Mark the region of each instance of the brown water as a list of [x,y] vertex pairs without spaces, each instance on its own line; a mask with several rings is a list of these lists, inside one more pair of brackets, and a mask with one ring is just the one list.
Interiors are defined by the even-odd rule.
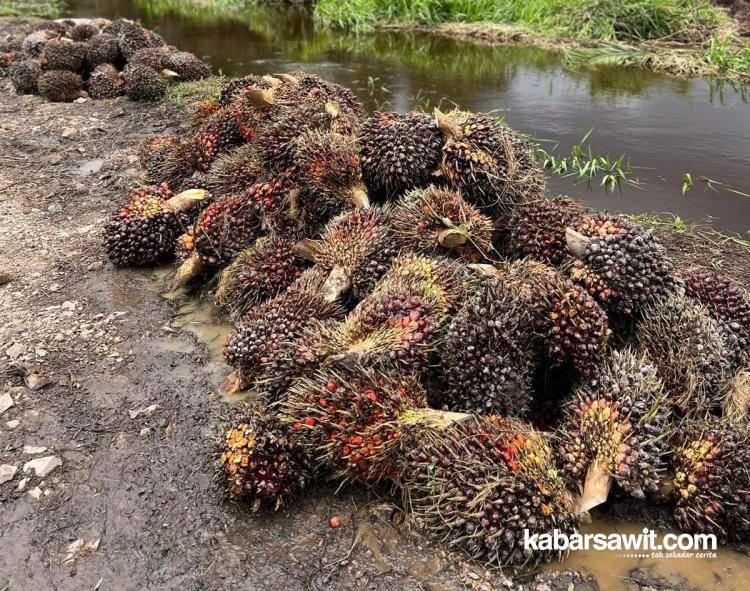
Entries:
[[[614,195],[563,179],[554,179],[552,190],[576,195],[592,206],[631,213],[671,213],[691,222],[712,219],[715,227],[744,234],[750,230],[750,199],[724,190],[712,191],[696,180],[702,175],[750,194],[750,107],[746,91],[703,80],[685,81],[633,69],[616,68],[572,73],[563,68],[558,55],[533,47],[486,47],[423,34],[387,32],[356,36],[332,33],[315,27],[309,14],[301,8],[250,9],[239,18],[190,7],[190,2],[163,2],[159,0],[67,0],[70,16],[132,17],[161,32],[168,42],[204,57],[218,71],[233,75],[306,69],[353,88],[370,108],[408,109],[417,104],[428,107],[453,102],[467,109],[498,112],[515,128],[559,144],[565,153],[593,126],[592,146],[595,152],[629,156],[641,188],[628,187]],[[697,183],[687,196],[681,196],[681,179],[689,171]]]

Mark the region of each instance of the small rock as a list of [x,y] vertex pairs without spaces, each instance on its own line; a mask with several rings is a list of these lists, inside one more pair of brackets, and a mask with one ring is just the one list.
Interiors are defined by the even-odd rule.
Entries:
[[16,404],[10,394],[7,392],[0,397],[0,415],[1,415]]
[[96,261],[94,262],[88,266],[87,270],[92,271],[97,271],[102,269],[104,265],[105,264],[101,261]]
[[37,500],[41,497],[42,493],[42,491],[38,486],[31,489],[27,493],[32,499]]
[[16,491],[18,492],[22,492],[25,490],[28,483],[30,479],[27,476],[19,481],[17,488],[16,486]]
[[150,415],[158,408],[158,404],[154,404],[142,409],[134,410],[129,410],[130,419],[134,419],[141,415]]
[[62,460],[55,456],[47,456],[35,459],[28,462],[23,466],[23,472],[28,473],[33,470],[37,477],[43,478],[49,475],[53,470],[62,465]]
[[19,467],[6,464],[2,464],[4,465],[0,465],[0,485],[13,479]]
[[32,373],[25,377],[25,382],[28,388],[32,390],[38,390],[46,386],[50,383],[49,379],[36,373]]
[[48,447],[38,446],[24,445],[23,450],[23,454],[34,455],[47,451]]
[[61,309],[64,310],[75,310],[76,306],[76,303],[72,301],[64,301],[61,305]]
[[5,351],[6,355],[12,359],[16,359],[22,355],[25,351],[25,347],[19,343],[15,343]]
[[16,419],[5,422],[8,429],[14,429],[20,424],[20,420]]
[[62,132],[61,137],[66,138],[72,137],[72,136],[76,135],[77,131],[78,130],[72,127],[65,127]]
[[82,96],[77,98],[72,102],[76,103],[85,103],[89,101],[90,99]]
[[97,550],[100,543],[100,537],[87,542],[82,539],[78,539],[68,545],[67,550],[67,556],[62,561],[62,565],[68,565],[77,559]]
[[146,436],[150,434],[151,433],[151,429],[148,427],[144,427],[139,431],[140,436]]
[[10,273],[6,271],[0,270],[0,286],[7,284],[13,281],[13,277]]

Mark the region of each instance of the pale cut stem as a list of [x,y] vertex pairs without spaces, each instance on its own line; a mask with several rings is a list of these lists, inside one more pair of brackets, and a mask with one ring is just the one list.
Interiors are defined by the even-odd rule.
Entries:
[[246,93],[246,97],[249,103],[253,106],[260,109],[264,108],[274,103],[274,92],[267,90],[256,89]]
[[577,513],[583,513],[603,503],[607,500],[612,484],[612,478],[609,471],[602,466],[598,461],[594,461],[589,468],[584,483],[582,494],[578,500]]
[[354,187],[351,191],[350,199],[355,208],[366,209],[370,207],[369,197],[365,188],[357,186],[359,187]]
[[446,248],[456,248],[465,245],[468,240],[468,236],[463,232],[454,228],[447,228],[439,231],[438,234],[438,241],[440,245]]
[[171,283],[172,290],[185,285],[192,279],[198,275],[205,267],[205,263],[202,257],[194,251],[182,264],[177,270]]
[[566,228],[566,242],[568,250],[575,256],[579,258],[583,257],[589,244],[591,239],[571,228]]
[[502,277],[502,274],[499,269],[489,264],[478,263],[476,264],[469,264],[468,267],[481,275],[495,277]]
[[434,112],[436,123],[445,138],[448,139],[458,136],[460,134],[460,130],[457,124],[449,117],[436,108]]
[[208,192],[203,189],[191,189],[182,192],[174,196],[167,201],[167,204],[176,211],[181,212],[185,212],[191,210],[198,202],[203,200],[208,196]]
[[317,254],[320,248],[321,242],[313,239],[306,238],[296,243],[294,248],[296,256],[312,262],[317,262]]
[[333,268],[324,283],[322,289],[324,300],[328,302],[335,302],[345,293],[351,288],[351,278],[349,273],[343,268],[338,266]]
[[246,389],[250,386],[250,382],[243,374],[241,370],[237,369],[230,373],[222,382],[219,387],[219,394],[226,396],[230,396],[235,395]]

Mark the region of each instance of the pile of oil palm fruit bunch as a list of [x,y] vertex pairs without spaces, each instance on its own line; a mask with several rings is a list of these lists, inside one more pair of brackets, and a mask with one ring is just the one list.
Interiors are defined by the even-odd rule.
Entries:
[[50,21],[36,25],[25,37],[8,39],[0,42],[0,67],[9,78],[18,94],[38,94],[53,102],[71,102],[82,96],[104,100],[126,95],[133,100],[158,100],[164,96],[171,81],[194,81],[210,76],[210,68],[193,54],[168,45],[159,35],[130,20],[76,19]]
[[219,97],[195,105],[189,134],[151,138],[140,151],[146,186],[135,189],[105,228],[105,247],[116,266],[144,266],[177,261],[171,284],[206,294],[236,324],[224,351],[232,371],[220,388],[228,395],[247,389],[255,394],[253,404],[237,406],[220,445],[220,465],[230,495],[256,509],[289,506],[318,478],[394,487],[417,523],[445,543],[492,565],[531,565],[557,554],[523,548],[523,532],[573,531],[595,506],[622,497],[662,502],[664,483],[671,483],[675,523],[686,531],[711,532],[728,541],[748,541],[750,530],[750,472],[742,468],[750,455],[745,418],[750,400],[747,347],[750,336],[750,299],[740,286],[713,271],[678,269],[652,231],[623,217],[588,211],[572,198],[546,196],[545,179],[527,139],[489,115],[464,111],[367,114],[351,91],[303,71],[269,76],[249,76],[226,83]]

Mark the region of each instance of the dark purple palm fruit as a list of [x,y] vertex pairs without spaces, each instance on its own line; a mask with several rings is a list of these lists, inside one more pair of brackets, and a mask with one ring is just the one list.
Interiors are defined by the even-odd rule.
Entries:
[[37,29],[28,34],[24,39],[21,47],[22,53],[30,58],[39,58],[41,55],[47,43],[52,40],[59,40],[62,34],[58,31],[49,29]]
[[419,111],[412,111],[405,114],[390,112],[376,112],[363,122],[357,134],[362,164],[362,176],[369,190],[373,195],[386,199],[394,199],[413,189],[425,187],[435,180],[433,176],[442,160],[442,135],[434,119]]
[[13,62],[8,68],[8,76],[12,83],[15,90],[18,94],[33,94],[37,92],[38,80],[42,73],[42,69],[38,60],[32,59],[20,59]]
[[245,195],[231,195],[213,202],[201,212],[193,227],[193,234],[180,238],[184,245],[191,253],[187,260],[179,267],[173,280],[173,288],[184,285],[208,267],[219,267],[226,266],[243,250],[253,244],[262,233],[260,213],[254,202]]
[[672,428],[671,414],[666,394],[656,368],[643,356],[629,349],[614,352],[605,362],[598,377],[577,390],[573,401],[567,404],[564,417],[557,430],[555,444],[561,468],[571,488],[579,492],[578,510],[581,514],[606,501],[613,482],[631,496],[642,500],[649,493],[657,492],[666,461]]
[[211,193],[216,197],[227,195],[243,193],[252,187],[264,175],[264,170],[259,160],[256,144],[244,144],[220,154],[213,162],[208,170],[206,182]]
[[45,45],[40,57],[43,69],[48,70],[63,70],[76,73],[83,69],[85,54],[84,45],[65,38],[51,40]]
[[507,218],[515,212],[517,206],[542,197],[546,184],[544,173],[536,161],[532,144],[520,134],[508,128],[491,115],[454,110],[445,115],[436,109],[436,122],[443,135],[442,161],[437,173],[449,186],[460,191],[467,200],[493,217]]
[[96,67],[90,75],[86,83],[86,86],[89,96],[94,99],[109,99],[124,95],[125,89],[125,83],[117,69],[111,64],[105,63]]
[[579,226],[583,213],[583,209],[580,203],[567,197],[559,196],[552,199],[544,198],[520,205],[509,222],[509,234],[507,242],[507,249],[509,253],[519,257],[530,257],[554,266],[560,265],[569,255],[566,239],[566,228]]
[[87,41],[97,34],[99,33],[99,28],[94,24],[90,22],[82,22],[74,25],[69,32],[69,37],[76,42],[83,42]]
[[209,77],[211,73],[210,67],[192,53],[183,51],[171,51],[166,62],[166,67],[178,74],[179,81],[197,81]]
[[173,51],[169,47],[163,46],[158,47],[149,47],[137,50],[133,53],[128,61],[128,64],[145,66],[159,72],[163,70],[168,69],[169,57]]
[[125,94],[132,100],[158,101],[164,97],[166,93],[168,85],[168,76],[160,71],[155,70],[147,66],[135,63],[126,65],[122,72],[122,76],[125,82]]
[[300,250],[329,274],[323,288],[325,298],[333,302],[350,292],[358,301],[369,294],[389,267],[392,260],[399,253],[399,248],[394,244],[390,212],[386,209],[374,207],[373,208],[352,210],[335,217],[325,226],[321,240],[305,240]]
[[165,184],[161,186],[144,186],[132,192],[126,202],[106,225],[104,232],[104,243],[108,256],[116,267],[132,267],[155,266],[169,261],[174,258],[177,239],[187,226],[189,219],[185,213],[205,196],[201,191],[195,191],[174,195]]
[[601,214],[594,216],[584,216],[577,229],[567,228],[568,249],[583,263],[588,280],[594,283],[598,280],[612,290],[616,297],[609,301],[617,305],[616,311],[623,314],[632,314],[655,299],[664,297],[675,289],[673,264],[666,251],[653,234],[653,230],[644,228],[623,218]]
[[405,249],[430,255],[445,255],[454,254],[468,261],[476,262],[485,258],[489,252],[494,228],[491,220],[476,208],[466,202],[457,191],[432,186],[425,189],[414,190],[401,199],[396,205],[393,211],[393,232],[396,244]]
[[750,539],[750,475],[747,468],[750,457],[750,432],[745,421],[735,421],[713,417],[687,423],[679,429],[672,455],[673,483],[676,494],[675,520],[681,530],[691,533],[716,535],[720,540],[735,543],[747,543]]
[[131,21],[121,19],[116,25],[116,34],[120,50],[125,60],[129,61],[134,54],[139,50],[147,48],[157,47],[165,45],[164,41],[158,35]]
[[679,414],[689,414],[702,413],[712,407],[718,407],[731,377],[732,354],[727,333],[720,323],[710,316],[706,308],[683,295],[675,294],[653,302],[642,310],[642,318],[638,324],[636,335],[636,341],[654,363],[670,397],[670,402]]
[[306,199],[298,182],[288,174],[270,176],[264,173],[244,194],[255,203],[261,213],[264,229],[273,234],[292,240],[300,240],[308,236],[314,235],[319,232],[320,224],[315,215],[317,213],[310,201]]
[[313,460],[301,444],[299,433],[289,426],[284,425],[279,419],[255,407],[245,406],[236,413],[220,443],[220,464],[230,495],[234,498],[248,503],[254,512],[264,506],[277,510],[283,505],[289,504],[305,490],[314,477]]
[[321,288],[327,275],[320,269],[311,268],[306,271],[288,288],[277,296],[250,309],[237,325],[235,333],[230,337],[224,351],[225,360],[236,369],[221,386],[222,392],[230,394],[252,386],[257,390],[260,397],[269,402],[278,398],[288,387],[292,379],[300,374],[296,358],[298,347],[309,327],[316,322],[331,321],[342,317],[345,311],[338,303],[326,301],[321,295]]
[[172,135],[165,135],[146,139],[141,146],[138,153],[139,163],[146,173],[146,177],[150,183],[157,184],[165,183],[170,186],[176,186],[180,183],[169,182],[171,179],[162,178],[166,160],[181,144],[181,140],[177,137]]
[[474,295],[469,297],[450,321],[444,341],[439,350],[443,387],[439,397],[439,404],[447,410],[518,417],[528,416],[532,396],[535,365],[533,350],[533,321],[525,300],[519,297],[497,277],[482,277]]
[[39,77],[37,83],[37,89],[39,94],[50,101],[55,102],[71,102],[82,96],[83,90],[83,80],[79,75],[67,70],[49,70],[43,72]]
[[[233,87],[231,82],[222,92],[219,101],[220,107],[229,111],[233,114],[236,124],[243,139],[247,142],[255,142],[259,134],[277,113],[286,110],[289,106],[282,103],[273,95],[273,85],[279,83],[276,79],[253,77],[244,78],[241,85]],[[228,99],[232,100],[226,107],[222,106]],[[296,103],[290,107],[298,107]]]
[[122,58],[117,40],[114,36],[106,34],[97,34],[88,40],[84,45],[84,49],[85,63],[89,69],[93,69],[102,64],[119,64]]
[[444,426],[419,428],[416,442],[406,457],[407,467],[403,482],[404,505],[412,510],[419,523],[449,547],[462,550],[474,559],[496,565],[528,565],[561,558],[561,552],[551,549],[524,547],[525,535],[552,534],[555,529],[568,534],[575,531],[578,524],[573,508],[572,499],[555,467],[553,454],[546,436],[519,420],[493,417],[473,417]]
[[194,168],[200,171],[207,172],[217,157],[244,142],[243,138],[232,112],[227,109],[221,109],[209,117],[206,121],[197,131],[191,141],[193,154]]
[[222,273],[215,294],[215,300],[221,308],[227,310],[236,318],[243,316],[248,310],[278,295],[300,277],[307,265],[303,259],[297,256],[294,242],[277,237],[266,237],[257,239],[254,245],[242,251]]
[[337,103],[341,109],[355,118],[363,118],[366,114],[363,106],[352,91],[338,84],[329,82],[316,75],[300,71],[293,71],[288,73],[274,75],[275,80],[280,80],[281,84],[273,84],[273,91],[278,100],[289,103],[313,103],[324,104],[328,102]]

